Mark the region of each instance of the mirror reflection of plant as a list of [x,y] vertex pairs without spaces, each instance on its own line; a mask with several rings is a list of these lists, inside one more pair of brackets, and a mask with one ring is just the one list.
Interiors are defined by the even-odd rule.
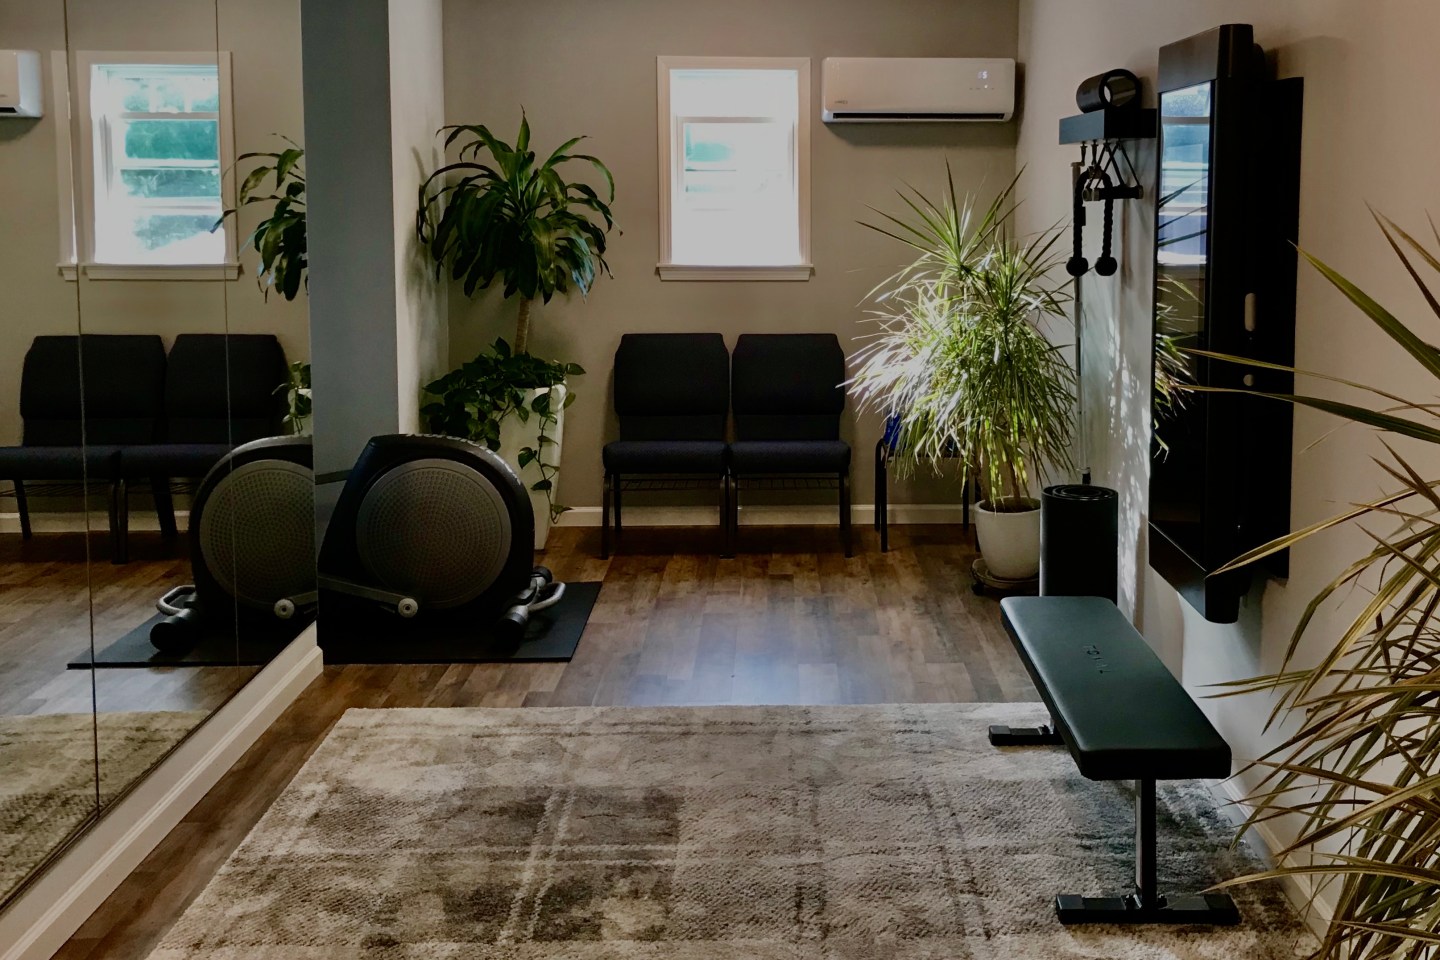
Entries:
[[[227,218],[238,215],[238,209],[257,204],[273,204],[273,209],[257,225],[242,245],[254,249],[260,257],[257,281],[266,297],[273,287],[288,301],[293,301],[307,281],[307,239],[304,171],[300,164],[305,151],[287,137],[281,137],[292,146],[279,152],[253,152],[240,155],[235,166],[250,160],[263,159],[273,162],[258,166],[250,172],[240,186],[237,208],[225,210],[210,231],[220,230]],[[273,183],[266,183],[273,173]]]
[[[1234,882],[1291,876],[1330,882],[1339,894],[1316,958],[1328,960],[1415,960],[1432,957],[1440,938],[1440,648],[1440,479],[1427,476],[1387,445],[1388,461],[1376,461],[1396,485],[1390,493],[1276,540],[1233,561],[1224,570],[1241,568],[1333,528],[1367,519],[1393,523],[1391,533],[1366,532],[1376,546],[1354,560],[1306,605],[1277,674],[1231,684],[1228,695],[1259,692],[1279,695],[1270,721],[1296,720],[1297,730],[1251,766],[1264,774],[1248,799],[1252,809],[1247,826],[1291,816],[1301,825],[1295,840],[1274,853],[1278,863],[1299,856],[1305,865],[1288,865]],[[1431,444],[1440,444],[1440,406],[1405,399],[1389,390],[1326,375],[1196,350],[1191,353],[1256,368],[1284,370],[1369,394],[1380,401],[1376,408],[1314,396],[1193,387],[1206,392],[1250,393],[1314,408],[1351,422]],[[1305,253],[1307,261],[1440,385],[1440,350],[1332,268]],[[1388,219],[1377,216],[1380,229],[1428,304],[1427,329],[1440,321],[1440,301],[1421,275],[1422,266],[1440,272],[1440,258]],[[1311,668],[1296,664],[1301,639],[1317,631],[1315,617],[1323,605],[1358,587],[1362,606]]]
[[558,422],[558,413],[572,404],[576,395],[568,390],[560,408],[555,410],[549,392],[539,392],[526,403],[526,393],[535,388],[546,390],[565,383],[568,377],[585,373],[580,365],[543,360],[527,354],[513,353],[508,343],[499,338],[490,350],[424,387],[426,393],[433,398],[420,411],[432,432],[469,439],[499,453],[501,423],[512,414],[525,424],[534,416],[537,430],[535,444],[518,451],[518,464],[522,469],[534,462],[541,476],[530,488],[546,495],[552,522],[570,508],[554,504],[553,489],[558,466],[547,459],[555,442],[550,432]]
[[1163,425],[1185,408],[1188,395],[1187,387],[1194,383],[1191,358],[1187,355],[1182,341],[1193,340],[1193,333],[1187,333],[1178,320],[1179,304],[1198,303],[1198,298],[1191,288],[1175,278],[1162,277],[1159,282],[1171,290],[1171,298],[1157,297],[1154,332],[1154,422],[1152,429],[1155,441],[1162,455],[1168,454],[1169,448],[1162,435]]
[[1047,318],[1064,318],[1068,295],[1049,279],[1061,261],[1055,250],[1062,232],[1054,227],[1025,242],[1012,234],[1016,178],[981,212],[970,197],[960,201],[947,163],[947,187],[937,202],[912,188],[899,194],[913,216],[899,217],[880,212],[889,225],[863,224],[918,251],[916,259],[870,292],[870,320],[880,328],[856,354],[858,371],[849,383],[861,406],[898,419],[894,451],[903,469],[925,459],[958,458],[964,470],[977,472],[986,497],[997,503],[1025,495],[1033,475],[1071,469],[1075,377],[1062,347],[1051,343],[1037,324]]
[[312,415],[311,366],[308,361],[294,361],[289,364],[287,381],[279,385],[274,392],[285,395],[287,411],[283,422],[288,435],[299,436],[309,434],[309,422]]

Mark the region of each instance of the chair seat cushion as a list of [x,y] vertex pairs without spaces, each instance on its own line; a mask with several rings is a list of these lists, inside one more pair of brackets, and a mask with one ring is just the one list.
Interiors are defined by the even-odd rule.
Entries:
[[164,477],[197,478],[205,476],[218,461],[231,451],[232,447],[226,443],[166,443],[129,446],[121,448],[121,470],[127,478]]
[[753,475],[799,473],[838,473],[848,471],[851,459],[851,449],[846,442],[839,440],[750,440],[731,443],[731,464],[735,475]]
[[0,447],[0,478],[15,480],[82,480],[88,475],[90,479],[112,479],[117,473],[119,447],[107,445],[87,446],[22,446]]
[[603,451],[603,462],[607,472],[621,474],[723,474],[725,464],[726,444],[718,440],[619,440],[607,444]]

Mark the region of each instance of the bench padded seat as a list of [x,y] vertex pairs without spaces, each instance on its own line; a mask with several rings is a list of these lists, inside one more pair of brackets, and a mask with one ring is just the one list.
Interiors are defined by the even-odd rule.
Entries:
[[1015,643],[1082,775],[1094,781],[1223,778],[1231,774],[1231,750],[1192,698],[1113,603],[1100,597],[1007,597],[1001,604],[1004,625]]

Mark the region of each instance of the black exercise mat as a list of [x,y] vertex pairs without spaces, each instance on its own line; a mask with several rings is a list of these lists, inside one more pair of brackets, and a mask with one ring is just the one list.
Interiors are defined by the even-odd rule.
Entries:
[[[182,653],[167,653],[157,650],[149,641],[150,627],[164,616],[158,613],[99,651],[92,666],[103,669],[117,668],[244,666],[262,666],[267,664],[310,624],[312,618],[298,618],[273,624],[242,624],[238,630],[230,622],[201,629],[201,635],[193,647]],[[90,669],[92,665],[89,655],[84,655],[68,663],[69,669]]]
[[522,644],[512,652],[505,651],[488,623],[419,617],[412,621],[361,610],[348,616],[326,615],[320,629],[320,641],[326,664],[357,664],[536,662],[569,661],[573,656],[600,592],[601,582],[568,583],[564,597],[554,607],[532,614]]

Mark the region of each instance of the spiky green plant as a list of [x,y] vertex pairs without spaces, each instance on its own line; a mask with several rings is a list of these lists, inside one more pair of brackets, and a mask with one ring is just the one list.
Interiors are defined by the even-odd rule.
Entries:
[[[1390,493],[1278,539],[1235,560],[1224,570],[1238,569],[1330,529],[1369,520],[1387,525],[1388,532],[1365,531],[1376,545],[1351,563],[1309,602],[1295,629],[1279,673],[1231,685],[1229,692],[1279,694],[1270,723],[1285,718],[1296,721],[1295,731],[1251,767],[1263,774],[1250,799],[1249,826],[1292,817],[1300,826],[1296,839],[1275,854],[1282,867],[1234,882],[1289,876],[1318,880],[1337,895],[1334,913],[1315,957],[1330,960],[1428,960],[1440,954],[1440,621],[1440,479],[1429,478],[1387,444],[1388,457],[1376,461],[1395,485]],[[1374,407],[1305,395],[1271,395],[1382,431],[1440,445],[1440,407],[1333,376],[1293,370],[1379,399]],[[1306,259],[1357,308],[1439,382],[1440,350],[1331,267],[1306,253]],[[1382,233],[1422,293],[1434,321],[1440,321],[1440,305],[1420,269],[1440,270],[1440,258],[1391,221],[1376,214]],[[1301,638],[1318,631],[1316,614],[1344,593],[1365,601],[1313,667],[1296,661]],[[1216,359],[1262,367],[1268,365],[1207,353]]]
[[1067,294],[1050,279],[1060,261],[1054,251],[1062,232],[1054,227],[1026,241],[1015,237],[1012,224],[1016,178],[981,212],[972,198],[959,199],[947,164],[947,184],[938,202],[911,188],[899,194],[913,216],[912,220],[879,212],[888,225],[862,224],[910,246],[919,256],[872,291],[869,320],[880,327],[856,354],[858,371],[849,384],[862,407],[899,419],[895,450],[899,464],[910,469],[922,459],[938,464],[950,456],[979,478],[987,497],[999,505],[1025,494],[1032,476],[1071,467],[1075,377],[1062,346],[1053,345],[1037,325],[1046,318],[1064,317]]
[[[459,160],[436,169],[421,186],[416,231],[435,263],[437,278],[448,268],[452,280],[461,281],[467,297],[501,279],[506,297],[520,295],[514,353],[527,354],[531,303],[537,297],[548,303],[555,294],[575,290],[587,295],[599,271],[606,271],[606,234],[613,226],[614,179],[606,166],[594,156],[567,152],[585,137],[568,139],[541,163],[530,146],[531,130],[524,114],[514,146],[498,139],[483,125],[455,125],[442,128],[447,149],[463,136],[470,138],[459,147]],[[573,161],[587,163],[602,176],[608,188],[607,201],[586,183],[565,181],[559,168]],[[494,165],[479,161],[487,150]]]
[[[301,163],[305,152],[294,141],[282,136],[289,147],[277,152],[249,152],[237,158],[236,165],[256,159],[270,161],[251,170],[240,186],[238,199],[239,207],[261,204],[274,204],[269,214],[259,222],[242,245],[254,248],[259,258],[257,282],[267,300],[270,289],[278,289],[286,301],[293,301],[308,281],[308,261],[306,195],[306,181]],[[227,218],[237,216],[239,208],[225,210],[210,231],[220,230]],[[266,182],[273,173],[273,186]]]

